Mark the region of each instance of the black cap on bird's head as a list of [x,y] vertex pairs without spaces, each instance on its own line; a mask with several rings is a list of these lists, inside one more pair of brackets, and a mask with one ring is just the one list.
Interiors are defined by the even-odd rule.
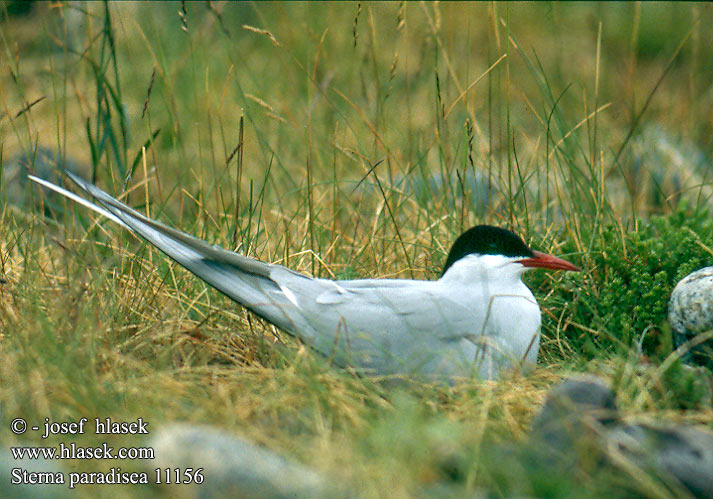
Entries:
[[537,267],[563,270],[578,271],[582,270],[572,264],[556,257],[530,249],[522,239],[510,230],[487,225],[479,225],[468,230],[459,236],[452,246],[443,269],[442,276],[457,261],[470,254],[481,255],[500,255],[513,258],[521,258],[515,262],[521,263],[525,267]]

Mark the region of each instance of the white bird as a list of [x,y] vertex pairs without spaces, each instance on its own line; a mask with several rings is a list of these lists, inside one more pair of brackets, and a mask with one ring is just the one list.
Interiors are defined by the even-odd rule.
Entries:
[[479,376],[484,379],[497,378],[503,369],[520,366],[532,367],[536,362],[539,347],[540,309],[532,293],[521,280],[522,273],[533,267],[578,271],[578,267],[562,259],[532,250],[514,233],[497,227],[482,225],[471,228],[460,236],[452,246],[441,277],[436,281],[390,279],[332,280],[310,277],[280,265],[267,263],[219,248],[146,217],[95,186],[70,173],[65,172],[92,201],[83,198],[61,187],[32,175],[30,179],[103,215],[142,237],[206,282],[262,318],[299,339],[340,366],[352,368],[363,374],[393,375],[451,382],[460,377]]

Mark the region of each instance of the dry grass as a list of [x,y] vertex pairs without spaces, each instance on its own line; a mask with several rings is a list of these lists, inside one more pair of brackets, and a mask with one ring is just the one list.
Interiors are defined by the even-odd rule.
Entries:
[[[710,169],[713,104],[711,94],[711,8],[707,5],[359,4],[207,4],[188,3],[181,17],[176,5],[110,4],[108,22],[103,5],[38,5],[30,16],[5,19],[0,27],[3,56],[0,74],[0,146],[3,167],[43,146],[76,163],[81,173],[149,215],[222,246],[323,277],[436,278],[453,237],[472,224],[490,223],[512,227],[538,248],[568,255],[588,268],[590,250],[606,228],[615,228],[621,243],[653,214],[671,214],[681,196],[696,210],[710,209],[709,172],[681,172],[685,185],[638,162],[630,144],[653,122],[681,142],[699,148]],[[612,381],[627,415],[713,424],[711,404],[682,410],[676,403],[687,396],[656,379],[658,364],[632,349],[579,351],[582,336],[604,333],[572,322],[572,305],[550,300],[551,290],[579,285],[596,300],[599,268],[578,280],[558,275],[536,278],[536,293],[550,319],[537,372],[494,383],[466,382],[454,387],[414,386],[395,390],[337,369],[201,283],[128,234],[70,204],[44,210],[53,201],[34,191],[24,206],[0,204],[0,420],[23,416],[68,420],[97,416],[128,420],[144,417],[155,429],[173,420],[209,424],[240,434],[357,487],[362,496],[410,496],[442,480],[441,462],[464,453],[468,471],[456,493],[477,491],[491,471],[490,445],[526,440],[530,421],[551,386],[571,373],[592,372]],[[477,172],[489,188],[489,202],[478,206],[464,179]],[[427,179],[433,171],[446,179],[415,194],[403,178]],[[159,491],[124,488],[122,493],[152,496]],[[105,462],[82,462],[88,470],[105,469]],[[77,437],[80,446],[97,442],[98,436]],[[4,434],[3,446],[20,441]],[[120,446],[141,441],[121,438]]]

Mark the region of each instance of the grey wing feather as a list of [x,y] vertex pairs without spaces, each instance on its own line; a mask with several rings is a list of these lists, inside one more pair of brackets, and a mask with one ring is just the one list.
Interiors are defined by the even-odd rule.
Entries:
[[332,286],[303,307],[304,314],[310,317],[313,328],[323,333],[315,343],[316,349],[345,364],[365,369],[369,372],[382,374],[405,373],[468,373],[477,345],[472,344],[473,324],[467,318],[473,319],[473,311],[444,297],[437,289],[437,281],[368,279],[364,280],[331,282]]
[[[97,205],[47,181],[31,176],[31,180],[64,195],[105,216],[144,238],[174,260],[223,293],[279,327],[294,334],[309,335],[312,331],[296,310],[297,306],[284,291],[283,287],[272,278],[273,274],[286,275],[304,282],[317,284],[315,280],[284,267],[259,261],[212,245],[149,218],[114,198],[94,185],[71,173],[64,173],[83,191],[97,201]],[[316,294],[322,291],[316,288]]]

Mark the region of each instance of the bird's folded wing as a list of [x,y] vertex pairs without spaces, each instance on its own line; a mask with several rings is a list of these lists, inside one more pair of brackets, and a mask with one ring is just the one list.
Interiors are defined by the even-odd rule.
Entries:
[[[404,324],[402,328],[410,331],[427,330],[429,337],[435,340],[452,341],[483,334],[480,330],[475,330],[468,326],[478,317],[479,311],[439,292],[435,288],[439,285],[434,281],[383,279],[363,279],[357,280],[330,282],[332,286],[324,288],[323,292],[316,297],[316,305],[330,306],[344,311],[347,307],[354,309],[355,323],[373,322],[385,324],[385,318],[395,319]],[[384,327],[384,334],[389,334],[388,328]],[[485,315],[485,309],[481,315]]]

